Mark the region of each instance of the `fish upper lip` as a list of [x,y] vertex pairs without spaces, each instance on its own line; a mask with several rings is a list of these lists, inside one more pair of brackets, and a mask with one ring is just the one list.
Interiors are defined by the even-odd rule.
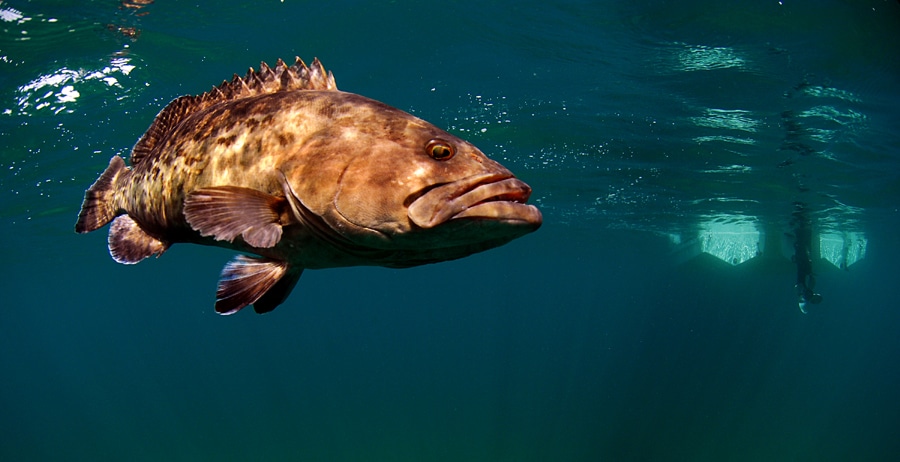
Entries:
[[432,187],[413,200],[408,209],[408,216],[413,223],[422,228],[431,228],[448,221],[458,218],[480,218],[522,222],[538,226],[541,222],[541,215],[537,208],[526,204],[532,190],[527,184],[508,173],[487,173],[468,177],[452,182]]

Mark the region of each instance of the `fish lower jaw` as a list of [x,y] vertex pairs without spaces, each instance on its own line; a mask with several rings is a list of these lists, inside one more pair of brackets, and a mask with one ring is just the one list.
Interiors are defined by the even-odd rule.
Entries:
[[536,230],[542,223],[542,215],[538,208],[533,205],[523,203],[523,202],[503,200],[488,200],[467,208],[454,216],[450,220],[465,219],[483,219],[494,220],[511,224],[532,225]]

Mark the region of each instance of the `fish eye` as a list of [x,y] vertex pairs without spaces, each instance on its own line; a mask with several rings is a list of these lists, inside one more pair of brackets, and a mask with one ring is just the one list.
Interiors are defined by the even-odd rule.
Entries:
[[453,157],[455,153],[454,147],[447,141],[440,139],[433,139],[427,143],[425,149],[427,154],[434,159],[441,161],[447,160]]

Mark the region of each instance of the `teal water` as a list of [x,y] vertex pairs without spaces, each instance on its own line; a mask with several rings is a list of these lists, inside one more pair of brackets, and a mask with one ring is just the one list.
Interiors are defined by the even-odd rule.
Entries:
[[[900,3],[888,0],[717,2],[434,2],[160,1],[145,6],[115,1],[22,1],[0,1],[0,307],[0,460],[220,460],[401,461],[787,460],[794,461],[892,460],[900,450],[900,385],[896,266],[900,159]],[[217,316],[213,311],[216,278],[231,252],[185,245],[131,267],[110,260],[104,231],[78,236],[72,230],[84,192],[114,154],[126,155],[163,105],[180,94],[199,93],[260,62],[296,56],[321,59],[340,87],[404,109],[472,141],[531,185],[546,222],[539,231],[505,246],[461,260],[405,270],[353,268],[305,272],[289,301],[268,315]],[[802,220],[816,235],[813,265],[823,302],[799,311],[789,239]],[[846,248],[836,252],[827,237],[845,238]]]

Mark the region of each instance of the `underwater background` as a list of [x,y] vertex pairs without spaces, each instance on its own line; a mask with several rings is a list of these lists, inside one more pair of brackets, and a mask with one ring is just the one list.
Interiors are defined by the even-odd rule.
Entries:
[[[900,280],[897,275],[900,252],[900,3],[892,0],[451,2],[393,1],[0,1],[0,461],[80,460],[525,461],[796,461],[893,460],[900,451]],[[216,280],[231,251],[184,244],[133,267],[116,264],[106,250],[106,230],[78,236],[73,229],[84,192],[115,154],[125,156],[162,107],[181,94],[199,94],[253,65],[318,56],[342,88],[406,110],[472,142],[531,185],[546,222],[539,231],[504,246],[460,260],[404,270],[361,267],[305,272],[288,302],[263,317],[249,310],[224,318],[213,311]],[[812,229],[813,268],[822,303],[799,309],[792,241],[801,225]]]

